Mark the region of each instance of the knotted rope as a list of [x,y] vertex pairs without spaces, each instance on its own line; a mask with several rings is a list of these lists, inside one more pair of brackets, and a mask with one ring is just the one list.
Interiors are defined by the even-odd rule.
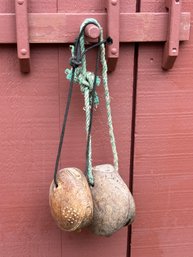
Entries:
[[[96,73],[98,69],[96,66],[95,74],[87,70],[86,59],[85,53],[86,53],[85,47],[85,43],[84,34],[82,33],[80,37],[80,53],[82,57],[81,66],[77,68],[74,74],[74,81],[80,85],[80,89],[84,96],[85,107],[86,119],[86,130],[88,139],[87,146],[87,175],[89,184],[93,186],[94,184],[94,180],[92,172],[92,157],[91,136],[91,130],[93,109],[94,105],[99,105],[99,99],[94,86],[96,84],[98,87],[100,84],[100,80]],[[102,77],[104,89],[106,105],[109,133],[114,162],[114,167],[117,172],[118,170],[118,156],[117,152],[115,139],[114,135],[112,119],[110,103],[110,98],[108,85],[107,66],[105,55],[105,48],[103,36],[103,30],[99,23],[94,19],[86,19],[82,24],[80,28],[80,32],[88,24],[92,23],[99,27],[100,31],[99,45],[100,56],[100,60],[102,67]],[[71,70],[67,69],[65,71],[68,80],[72,81],[73,67]],[[72,46],[72,59],[75,55],[74,52],[74,48]]]
[[[79,68],[76,68],[74,76],[74,82],[80,85],[80,89],[84,96],[85,92],[85,91],[89,90],[89,93],[92,93],[94,84],[95,74],[92,72],[86,70],[84,73],[82,67],[77,67]],[[67,69],[65,70],[66,76],[66,77],[70,82],[72,78],[72,69]],[[97,93],[95,90],[94,101],[94,105],[98,105],[99,103],[99,98]],[[97,75],[96,80],[96,86],[99,86],[101,81],[99,77]],[[74,57],[74,46],[71,46],[71,49],[72,57]],[[90,95],[90,106],[91,104],[92,98]]]

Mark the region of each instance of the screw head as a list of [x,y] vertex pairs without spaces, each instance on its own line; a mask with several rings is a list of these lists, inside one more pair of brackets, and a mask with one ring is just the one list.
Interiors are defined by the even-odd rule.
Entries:
[[27,54],[27,50],[24,48],[20,50],[20,51],[22,55],[26,55]]
[[16,2],[20,5],[22,5],[24,2],[24,0],[19,0]]
[[117,6],[118,1],[119,0],[111,0],[111,4],[115,6],[116,4]]
[[112,54],[115,55],[117,54],[117,48],[112,48],[111,51]]

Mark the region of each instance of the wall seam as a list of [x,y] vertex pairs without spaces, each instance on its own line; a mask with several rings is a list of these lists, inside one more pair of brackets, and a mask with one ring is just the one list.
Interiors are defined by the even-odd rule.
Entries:
[[[129,187],[132,194],[133,192],[134,172],[134,165],[135,145],[135,138],[136,118],[136,112],[137,96],[137,92],[138,72],[138,67],[139,47],[139,43],[135,43],[134,46],[134,55],[133,74],[133,88],[132,105],[132,109],[131,128],[131,135],[130,154],[130,172]],[[127,253],[127,257],[131,257],[131,253],[132,233],[132,226],[129,226],[128,229],[128,236]],[[141,6],[141,0],[136,0],[136,13],[139,12],[140,12]]]

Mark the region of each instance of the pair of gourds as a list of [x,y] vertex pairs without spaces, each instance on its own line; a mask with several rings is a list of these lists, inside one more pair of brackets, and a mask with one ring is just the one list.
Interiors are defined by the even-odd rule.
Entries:
[[76,168],[66,168],[59,171],[57,175],[58,187],[56,187],[54,181],[51,183],[49,195],[49,201],[51,213],[57,224],[62,230],[69,231],[79,231],[83,228],[88,226],[95,234],[103,236],[109,236],[111,235],[122,227],[129,224],[134,220],[135,212],[135,207],[134,200],[127,186],[112,165],[108,164],[100,165],[93,168],[93,174],[95,183],[94,187],[89,187],[87,180],[82,171]]

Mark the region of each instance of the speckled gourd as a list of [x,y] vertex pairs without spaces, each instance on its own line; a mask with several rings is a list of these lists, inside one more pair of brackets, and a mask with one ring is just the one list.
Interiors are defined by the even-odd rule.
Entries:
[[92,223],[90,227],[93,232],[98,235],[105,236],[109,236],[111,235],[122,227],[129,224],[134,220],[135,212],[135,205],[134,200],[127,186],[122,179],[119,174],[112,165],[108,164],[103,164],[105,165],[100,165],[93,168],[93,172],[95,184],[91,189],[93,200],[94,208],[93,219]]
[[76,168],[67,168],[60,170],[57,174],[57,179],[58,187],[56,187],[53,180],[50,186],[49,199],[49,203],[52,215],[58,226],[63,230],[68,231],[72,231],[79,230],[84,227],[90,224],[92,220],[93,214],[93,205],[91,193],[86,179],[82,171]]

